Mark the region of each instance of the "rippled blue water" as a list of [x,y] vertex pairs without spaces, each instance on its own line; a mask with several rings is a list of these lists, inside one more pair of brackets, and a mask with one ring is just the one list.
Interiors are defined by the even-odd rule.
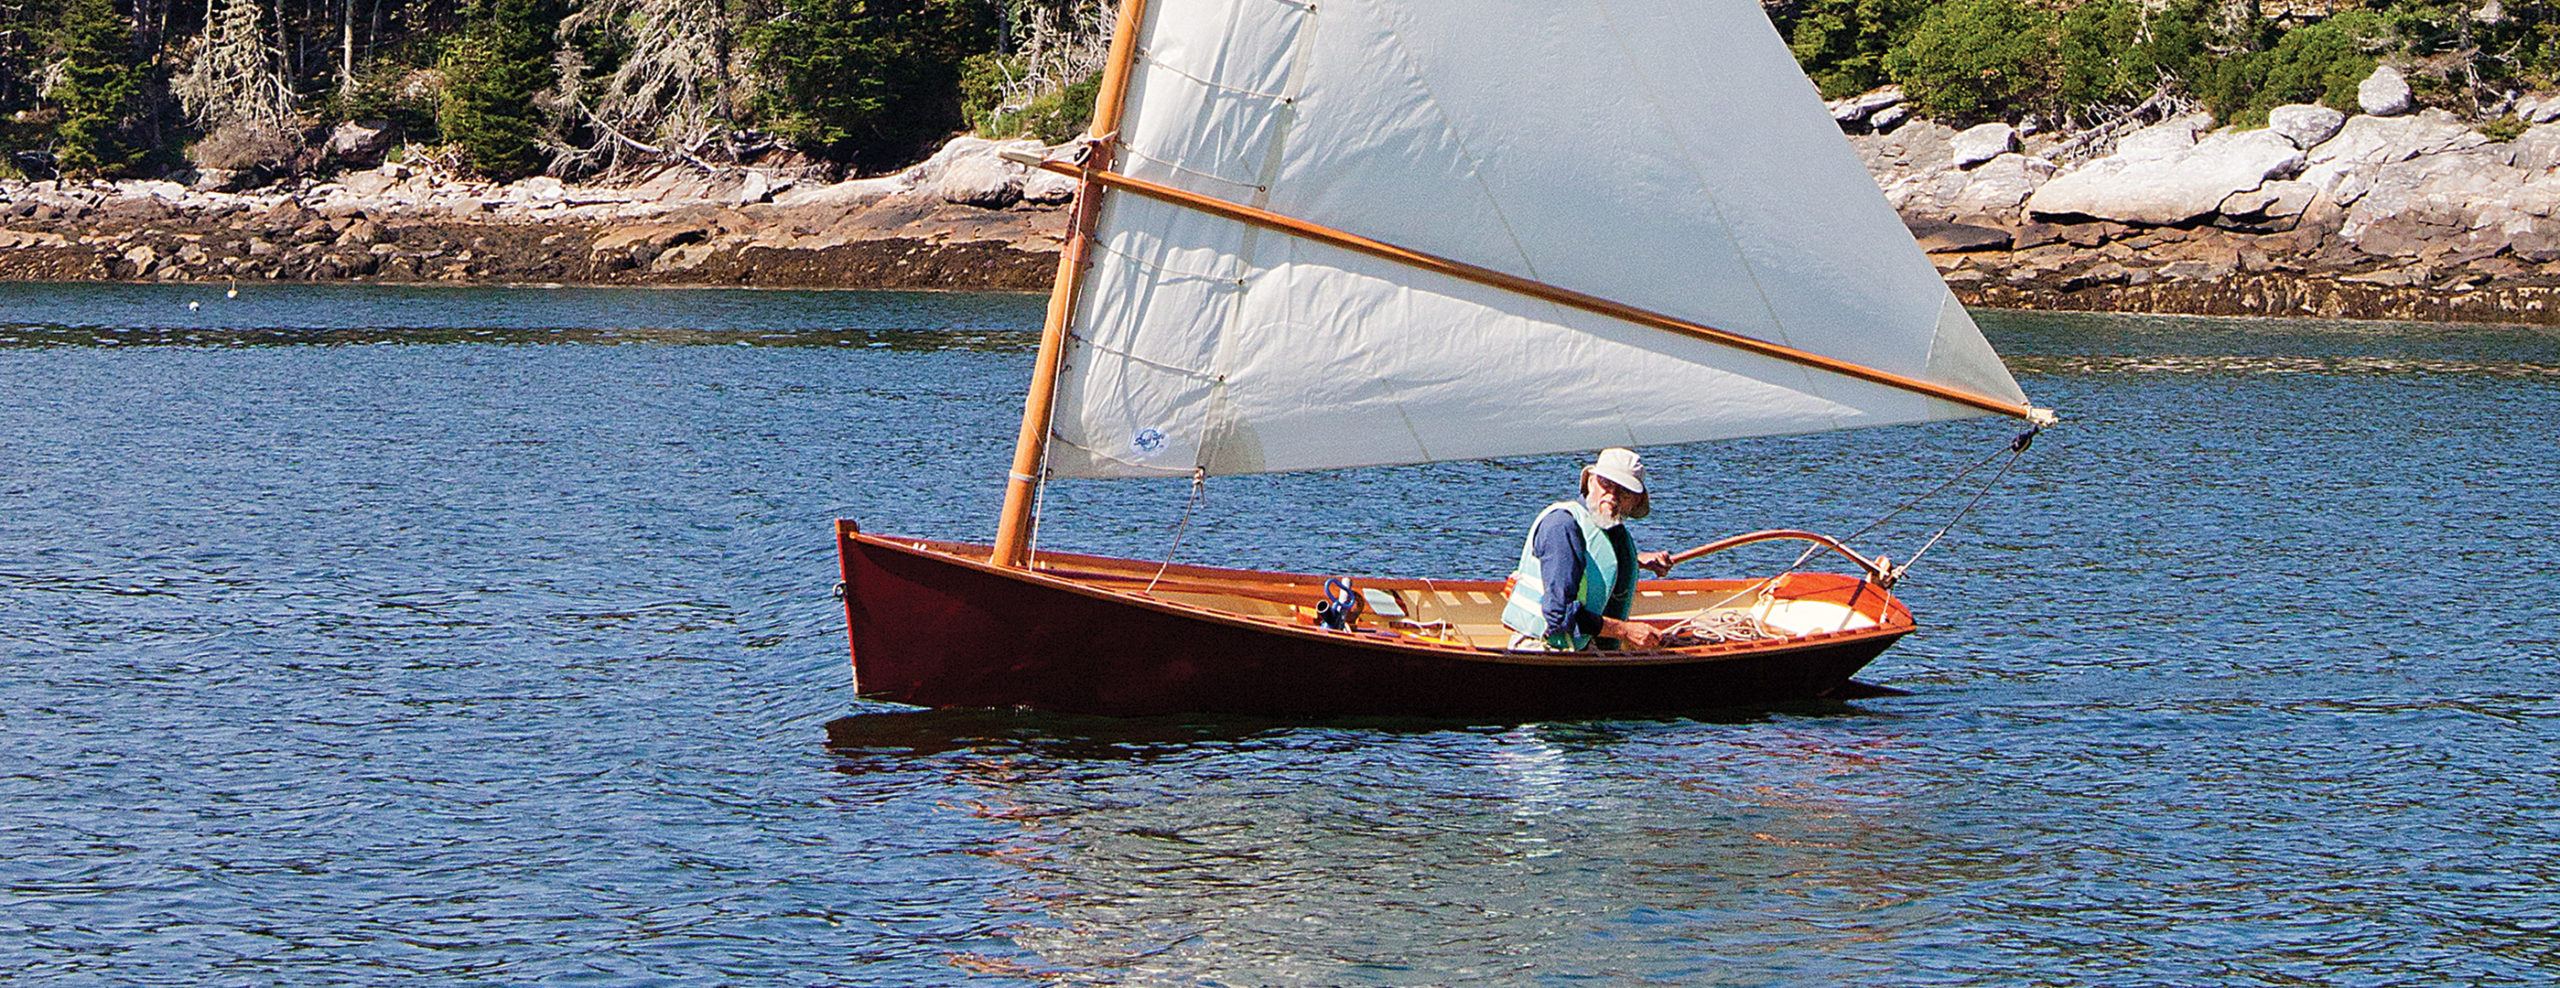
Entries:
[[[1525,724],[1118,722],[1004,712],[899,713],[850,695],[827,523],[956,538],[989,534],[1041,300],[1006,296],[333,288],[0,285],[0,972],[37,983],[1336,984],[2546,984],[2560,978],[2560,701],[2556,701],[2560,338],[2536,329],[1983,314],[2031,393],[2068,414],[1905,586],[1925,625],[1865,675],[1912,696],[1664,721]],[[1213,481],[1181,544],[1186,561],[1406,573],[1499,573],[1527,515],[1571,482],[1567,458]],[[1641,537],[1664,548],[1776,523],[1848,532],[2000,446],[2005,427],[1965,423],[1647,451],[1664,493]],[[1186,484],[1060,483],[1048,500],[1048,544],[1154,558],[1171,547]],[[1939,499],[1870,539],[1903,557],[1957,505]]]

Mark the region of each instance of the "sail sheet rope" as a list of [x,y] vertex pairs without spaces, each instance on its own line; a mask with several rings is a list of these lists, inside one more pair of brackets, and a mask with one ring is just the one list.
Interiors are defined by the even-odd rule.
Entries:
[[[2030,447],[2041,426],[2025,430],[2005,446],[1962,469],[1932,489],[1904,502],[1850,535],[1835,541],[1844,545],[1871,532],[1954,485],[2007,453],[2009,458],[2002,468],[1929,538],[1897,567],[1880,555],[1875,562],[1885,565],[1885,574],[1879,585],[1889,588],[1947,534],[2009,474]],[[1707,625],[1711,613],[1747,598],[1755,598],[1776,586],[1783,579],[1797,571],[1826,546],[1814,544],[1778,572],[1706,604],[1669,628],[1694,631]],[[1719,628],[1722,641],[1740,634],[1743,628]],[[1756,637],[1769,637],[1765,626]]]

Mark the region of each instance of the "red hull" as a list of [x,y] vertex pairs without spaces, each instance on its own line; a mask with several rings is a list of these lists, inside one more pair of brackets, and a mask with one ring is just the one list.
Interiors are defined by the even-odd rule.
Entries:
[[[1678,712],[1822,697],[1848,686],[1851,676],[1913,627],[1908,612],[1885,591],[1850,577],[1797,573],[1779,584],[1791,599],[1827,599],[1872,622],[1856,630],[1646,653],[1536,653],[1317,628],[1280,617],[1227,613],[1164,598],[1168,589],[1248,589],[1257,596],[1314,601],[1324,577],[1173,566],[1153,597],[1139,592],[1155,565],[1044,552],[1035,571],[990,567],[986,548],[861,534],[851,522],[838,522],[845,602],[858,691],[866,697],[927,706],[1011,707],[1122,716],[1201,712],[1297,716],[1368,715],[1529,719]],[[1363,580],[1365,585],[1499,591],[1487,582]],[[1652,586],[1721,588],[1707,581],[1668,581]]]

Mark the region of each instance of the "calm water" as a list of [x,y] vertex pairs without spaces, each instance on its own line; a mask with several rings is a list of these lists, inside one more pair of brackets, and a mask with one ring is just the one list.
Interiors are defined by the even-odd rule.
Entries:
[[[2030,392],[2067,414],[1905,588],[1926,626],[1865,675],[1911,696],[1667,721],[1505,724],[1098,721],[1006,712],[904,713],[850,695],[827,524],[971,539],[989,535],[1041,300],[1006,296],[402,289],[0,286],[0,981],[190,985],[463,984],[2547,984],[2560,979],[2559,687],[2560,337],[2526,328],[1984,315]],[[1570,483],[1570,459],[1213,481],[1183,540],[1183,560],[1327,570],[1499,574],[1528,515]],[[1639,536],[1662,548],[1776,523],[1848,532],[2000,446],[2007,428],[1983,422],[1647,451],[1664,493]],[[1154,558],[1171,548],[1185,483],[1060,483],[1049,494],[1046,544]],[[1867,540],[1901,558],[1957,505],[1942,497]]]

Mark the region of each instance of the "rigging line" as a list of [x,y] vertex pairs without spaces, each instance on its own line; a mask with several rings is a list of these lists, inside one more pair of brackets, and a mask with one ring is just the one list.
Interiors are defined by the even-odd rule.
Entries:
[[1294,102],[1294,98],[1286,94],[1254,90],[1215,81],[1193,73],[1156,58],[1151,51],[1142,49],[1136,55],[1152,68],[1159,69],[1177,77],[1191,81],[1209,89],[1286,103]]
[[1246,273],[1232,277],[1179,270],[1138,256],[1132,252],[1115,248],[1097,238],[1089,247],[1125,260],[1129,263],[1149,271],[1176,279],[1211,282],[1240,288],[1245,284],[1250,273],[1249,266]]
[[1150,154],[1132,147],[1125,146],[1119,149],[1122,154],[1152,162],[1172,170],[1209,180],[1252,190],[1258,193],[1265,193],[1269,191],[1267,186],[1253,182],[1230,178],[1207,171],[1190,167],[1170,159]]
[[1150,596],[1178,553],[1194,511],[1204,501],[1207,472],[1205,466],[1196,466],[1191,476],[1192,490],[1168,553],[1142,593]]
[[1913,565],[1957,524],[2012,471],[2028,447],[2032,433],[2027,433],[2011,446],[2011,457],[2001,470],[1936,533],[1897,568],[1897,572],[1905,572]]
[[1207,371],[1184,367],[1144,357],[1127,350],[1115,348],[1098,343],[1089,336],[1077,335],[1074,340],[1085,348],[1101,354],[1110,355],[1160,372],[1197,380],[1215,382],[1224,377],[1214,371]]
[[[2012,447],[2004,447],[1986,456],[1961,470],[1930,490],[1910,499],[1862,528],[1839,540],[1845,544],[1873,531],[1905,512],[1961,481],[1975,471],[1997,459],[2004,452],[2012,452]],[[1817,547],[1807,550],[1808,559]]]

